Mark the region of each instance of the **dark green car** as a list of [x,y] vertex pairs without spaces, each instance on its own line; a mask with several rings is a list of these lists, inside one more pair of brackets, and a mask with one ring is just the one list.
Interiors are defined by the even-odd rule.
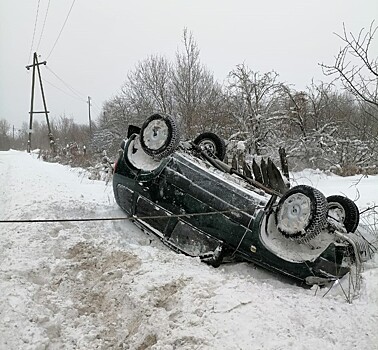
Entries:
[[239,261],[251,262],[264,268],[293,278],[301,283],[312,284],[326,284],[340,278],[350,271],[351,266],[359,267],[369,253],[368,246],[356,231],[359,219],[358,210],[354,203],[346,197],[334,196],[327,198],[317,189],[302,185],[289,189],[275,166],[253,165],[254,170],[251,175],[245,176],[223,162],[225,147],[223,141],[213,133],[200,134],[193,142],[181,142],[179,129],[171,115],[154,114],[145,121],[142,128],[130,127],[127,139],[123,142],[121,154],[116,164],[113,180],[114,195],[119,206],[144,230],[157,235],[167,246],[178,252],[197,257],[214,266],[219,266],[222,262]]

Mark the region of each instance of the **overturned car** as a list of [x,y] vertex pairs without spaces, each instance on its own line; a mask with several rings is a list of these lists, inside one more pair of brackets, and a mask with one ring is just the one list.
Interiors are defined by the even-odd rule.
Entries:
[[344,196],[332,196],[327,198],[317,189],[302,184],[291,189],[271,160],[251,163],[250,172],[241,173],[222,161],[225,154],[225,143],[213,133],[200,134],[194,141],[181,142],[179,129],[174,118],[164,114],[155,114],[146,119],[141,129],[130,125],[127,138],[122,145],[122,151],[116,164],[113,180],[114,195],[119,206],[143,229],[158,236],[162,242],[174,250],[200,259],[215,266],[232,261],[247,261],[277,273],[291,277],[301,284],[314,285],[324,285],[340,279],[353,268],[360,269],[361,263],[369,257],[369,245],[358,232],[359,212],[354,202]]

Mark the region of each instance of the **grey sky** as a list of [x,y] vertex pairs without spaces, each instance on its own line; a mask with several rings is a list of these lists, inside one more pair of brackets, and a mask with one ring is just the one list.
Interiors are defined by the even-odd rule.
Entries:
[[[96,117],[104,101],[118,93],[128,71],[134,68],[136,63],[151,54],[161,54],[173,60],[176,50],[180,47],[183,28],[187,27],[193,34],[201,51],[201,60],[221,83],[229,73],[237,64],[245,62],[254,71],[266,72],[274,69],[280,76],[280,80],[294,85],[295,89],[304,89],[313,79],[327,81],[317,63],[331,63],[341,43],[333,33],[341,33],[343,21],[349,30],[357,32],[363,27],[368,27],[373,20],[378,17],[378,0],[285,0],[256,1],[246,0],[140,0],[136,1],[114,0],[76,0],[61,36],[47,63],[48,69],[42,65],[41,70],[45,82],[47,104],[51,117],[57,117],[64,114],[79,123],[87,123],[88,117],[87,95],[93,98],[92,115]],[[0,119],[5,118],[18,129],[29,118],[31,79],[31,72],[26,71],[31,45],[38,0],[0,0]],[[33,48],[34,53],[41,37],[38,53],[41,61],[47,59],[72,4],[71,0],[51,0],[45,27],[42,37],[41,32],[45,16],[48,0],[40,0],[39,13]],[[372,54],[378,56],[378,35],[376,36]],[[56,74],[78,93],[73,93],[52,72]],[[36,109],[41,108],[39,89],[37,90]]]

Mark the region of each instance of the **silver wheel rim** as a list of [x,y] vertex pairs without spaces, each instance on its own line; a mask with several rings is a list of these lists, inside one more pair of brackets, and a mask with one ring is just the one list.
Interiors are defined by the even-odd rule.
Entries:
[[200,142],[199,145],[203,151],[208,152],[209,152],[215,155],[216,151],[216,147],[215,143],[211,140],[204,140]]
[[169,134],[169,130],[168,126],[165,121],[160,119],[157,119],[150,122],[143,132],[144,142],[145,146],[152,150],[157,150],[164,146],[167,140]]
[[311,201],[309,197],[301,193],[297,193],[290,196],[285,200],[280,209],[278,217],[278,225],[279,229],[283,231],[289,235],[294,235],[300,232],[304,232],[306,227],[308,224],[311,214]]
[[340,204],[336,202],[330,202],[328,206],[329,210],[328,215],[334,219],[339,221],[343,223],[344,222],[346,217],[346,213],[344,207]]

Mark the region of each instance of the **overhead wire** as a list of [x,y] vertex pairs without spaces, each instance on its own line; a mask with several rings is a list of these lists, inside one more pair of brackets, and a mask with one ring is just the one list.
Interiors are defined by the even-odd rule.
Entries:
[[102,221],[117,221],[121,220],[124,221],[143,220],[164,219],[177,218],[186,217],[184,218],[203,216],[207,216],[231,213],[241,213],[239,212],[249,213],[249,211],[244,209],[238,209],[233,209],[218,211],[214,211],[194,213],[164,215],[139,216],[135,215],[123,217],[112,217],[90,218],[82,218],[48,219],[14,219],[0,220],[0,223],[28,223],[67,222],[79,222]]
[[38,51],[42,38],[44,31],[47,18],[48,12],[49,12],[50,2],[52,0],[48,0],[47,8],[46,11],[43,24],[41,32],[37,46],[36,52],[37,51]]
[[[46,66],[47,70],[49,71],[69,89],[73,94],[68,93],[47,80],[43,79],[46,83],[70,97],[85,103],[87,104],[86,95],[75,89],[67,83],[56,73],[50,68]],[[56,46],[66,25],[66,24],[71,13],[76,0],[73,0],[63,24],[55,41],[46,59],[46,60],[50,57]],[[29,63],[33,48],[38,20],[40,5],[40,0],[38,0],[36,15],[35,19],[33,35],[30,50],[28,61]],[[49,11],[50,5],[51,0],[48,0],[42,28],[39,38],[36,51],[38,51],[39,47],[41,43],[46,24],[47,19]],[[91,105],[101,114],[101,108],[91,99]]]
[[44,78],[43,77],[43,81],[50,85],[56,89],[60,91],[66,95],[72,98],[81,101],[79,102],[84,102],[84,103],[87,101],[84,101],[76,96],[74,95],[72,95],[68,93],[62,89],[58,87],[49,81]]
[[99,107],[95,101],[91,100],[91,101],[94,106],[94,107],[99,108]]
[[79,98],[83,100],[85,100],[85,94],[82,93],[76,89],[75,89],[61,78],[61,77],[50,68],[47,66],[46,65],[46,69],[50,72],[60,81],[75,95]]
[[65,20],[59,33],[57,39],[56,39],[52,48],[46,59],[48,59],[51,55],[54,50],[61,35],[69,17],[76,0],[73,0],[73,1],[67,15]]
[[[59,90],[68,96],[74,98],[83,102],[88,103],[86,100],[86,95],[77,90],[67,83],[56,73],[50,68],[46,66],[47,70],[48,70],[59,80],[73,93],[73,95],[69,94],[65,91],[56,86],[50,82],[46,81],[50,85]],[[68,12],[63,24],[51,50],[46,59],[50,57],[55,48],[60,37],[64,29],[69,17],[71,13],[76,0],[73,1]],[[47,6],[41,33],[38,43],[37,48],[38,49],[41,42],[44,31],[49,10],[51,0],[49,0]],[[102,108],[100,107],[92,100],[91,104],[100,114]],[[38,0],[38,10],[39,6],[40,0]],[[34,35],[33,40],[34,42]]]
[[91,98],[92,105],[97,111],[100,115],[101,114],[102,108],[97,105],[97,103],[95,103]]
[[[51,83],[52,82],[46,81],[46,82],[55,88],[59,90],[68,96],[69,96],[86,104],[89,102],[86,100],[86,96],[81,92],[73,87],[69,84],[55,72],[50,68],[47,65],[46,68],[49,72],[55,76],[55,78],[59,80],[64,86],[70,90],[72,94],[67,93],[67,92]],[[91,99],[91,106],[95,108],[100,115],[101,112],[101,108],[99,108],[95,102]]]
[[102,106],[101,108],[96,102],[93,102],[95,108],[99,110],[100,112],[102,110]]
[[[86,101],[87,96],[78,90],[73,87],[65,81],[55,72],[50,68],[46,66],[46,69],[49,71],[59,80],[76,96],[77,96],[77,99],[79,99],[83,102],[88,103],[87,99]],[[98,106],[96,102],[94,102],[91,98],[91,106],[95,108],[100,115],[102,108]]]
[[33,33],[31,45],[28,60],[28,64],[30,61],[30,60],[34,43],[35,36],[36,30],[38,19],[40,3],[40,0],[38,0],[36,15],[34,24],[34,28]]

